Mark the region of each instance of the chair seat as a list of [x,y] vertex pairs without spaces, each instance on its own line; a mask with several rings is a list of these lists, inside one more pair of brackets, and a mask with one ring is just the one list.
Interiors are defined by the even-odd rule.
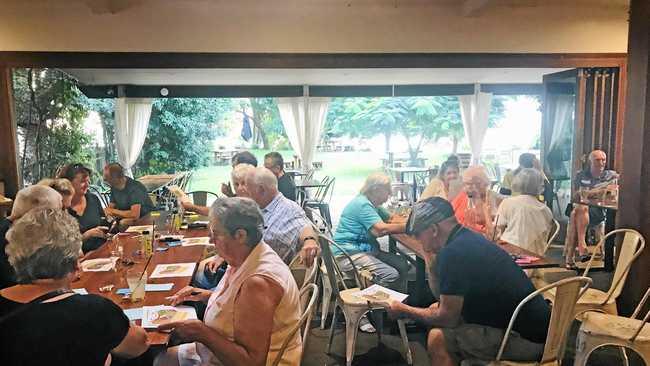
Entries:
[[[579,305],[595,305],[604,304],[607,297],[607,293],[596,289],[589,288],[578,300],[577,303]],[[551,289],[543,296],[548,298],[552,301],[554,300],[556,293],[555,289]],[[614,303],[616,299],[610,298],[607,304]]]
[[543,363],[537,362],[527,362],[505,361],[493,361],[471,360],[464,360],[461,362],[461,366],[559,366],[559,362],[555,361]]
[[[353,294],[361,290],[358,288],[352,288],[340,291],[339,293],[341,300],[345,306],[359,307],[368,308],[368,301],[354,295]],[[370,309],[381,309],[385,307],[379,305],[370,305]]]
[[[641,320],[595,312],[589,312],[584,315],[580,331],[591,335],[604,336],[628,341],[634,334],[642,322]],[[634,343],[650,343],[650,326],[645,325],[637,337]]]

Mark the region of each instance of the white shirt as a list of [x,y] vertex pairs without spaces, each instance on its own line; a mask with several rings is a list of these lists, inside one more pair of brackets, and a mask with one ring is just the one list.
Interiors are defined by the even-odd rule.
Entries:
[[539,255],[543,255],[545,250],[553,216],[549,208],[535,197],[527,195],[519,195],[505,199],[500,205],[497,212],[497,227],[501,228],[505,226],[505,230],[500,238],[502,240],[533,252]]

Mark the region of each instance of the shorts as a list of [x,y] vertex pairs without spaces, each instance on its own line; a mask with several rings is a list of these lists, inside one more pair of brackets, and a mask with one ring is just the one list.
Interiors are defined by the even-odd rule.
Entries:
[[[475,359],[488,361],[495,360],[504,336],[505,330],[476,324],[462,324],[455,328],[441,328],[445,341],[448,353],[458,362],[465,360]],[[516,332],[512,331],[502,357],[503,360],[516,361],[539,361],[542,356],[545,344],[532,342],[522,337]]]
[[596,226],[605,221],[606,217],[606,213],[605,209],[597,207],[590,206],[588,210],[589,214],[589,225],[592,226]]

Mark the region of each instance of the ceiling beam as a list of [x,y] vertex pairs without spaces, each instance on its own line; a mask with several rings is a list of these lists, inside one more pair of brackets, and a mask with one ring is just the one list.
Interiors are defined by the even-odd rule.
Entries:
[[461,3],[461,12],[462,16],[467,17],[476,17],[481,15],[485,10],[488,6],[491,0],[466,0]]
[[92,13],[100,15],[105,14],[116,14],[139,5],[145,1],[143,0],[85,0],[84,2],[90,9]]

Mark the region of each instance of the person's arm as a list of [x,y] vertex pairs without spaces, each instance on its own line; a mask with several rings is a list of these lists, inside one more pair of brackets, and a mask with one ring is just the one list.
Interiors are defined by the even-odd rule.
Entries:
[[207,216],[209,215],[209,207],[204,206],[196,205],[188,201],[182,201],[181,203],[184,209],[188,211],[192,211],[200,215]]
[[110,215],[125,219],[140,219],[141,204],[135,204],[130,206],[130,210],[119,210],[115,208],[107,208],[105,213]]
[[379,237],[387,235],[392,234],[404,233],[406,228],[406,222],[398,223],[387,223],[380,221],[373,225],[370,230],[374,236]]
[[127,334],[120,344],[111,351],[112,354],[118,357],[128,359],[137,357],[144,353],[149,347],[149,345],[146,331],[142,327],[131,324]]
[[234,341],[229,340],[217,331],[206,326],[203,322],[196,320],[170,323],[159,326],[159,330],[174,329],[174,334],[184,342],[200,342],[210,349],[223,364],[232,365],[265,365],[269,348],[275,310],[282,299],[283,291],[279,285],[268,278],[257,275],[251,277],[245,281],[235,302],[234,327]]
[[423,324],[429,327],[443,327],[445,328],[457,326],[460,322],[464,299],[462,296],[446,295],[440,295],[440,303],[435,303],[427,308],[420,308],[412,307],[401,302],[396,301],[392,301],[388,310],[391,316],[398,318],[410,318]]
[[318,241],[318,234],[314,230],[311,224],[309,224],[304,227],[299,236],[299,240],[302,245],[300,256],[302,261],[307,267],[311,267],[315,257],[319,255],[320,251],[320,247]]
[[182,303],[186,301],[196,301],[200,302],[207,303],[209,299],[212,294],[212,291],[198,288],[190,286],[186,286],[175,294],[167,298],[171,303],[172,307]]

